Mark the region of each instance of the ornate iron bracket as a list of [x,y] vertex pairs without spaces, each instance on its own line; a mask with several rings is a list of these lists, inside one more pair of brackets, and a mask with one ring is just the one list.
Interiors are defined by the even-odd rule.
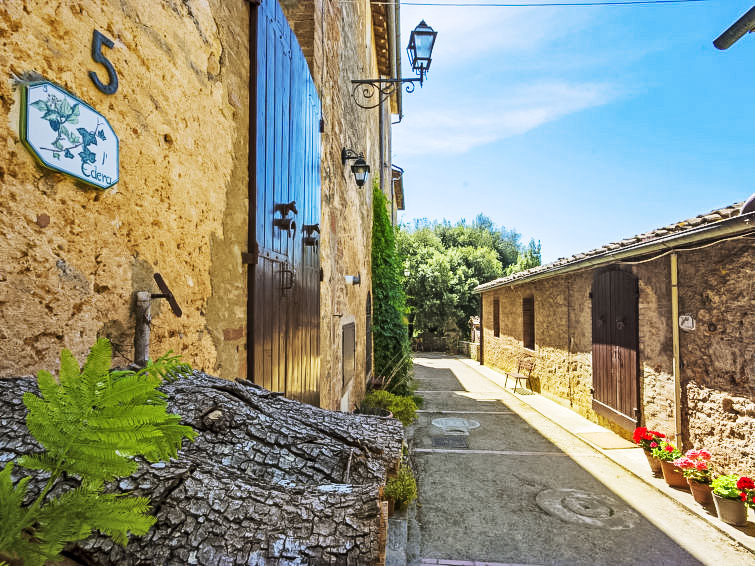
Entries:
[[412,93],[415,89],[415,83],[419,83],[421,87],[423,82],[423,77],[419,78],[397,79],[372,79],[352,80],[353,87],[352,92],[352,97],[355,103],[360,107],[366,109],[376,108],[397,91],[406,83],[405,93]]

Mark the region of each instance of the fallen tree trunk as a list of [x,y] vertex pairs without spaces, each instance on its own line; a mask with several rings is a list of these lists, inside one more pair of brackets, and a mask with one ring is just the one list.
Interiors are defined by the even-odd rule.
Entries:
[[[168,396],[169,410],[183,416],[182,423],[194,427],[199,433],[195,442],[185,442],[177,458],[167,463],[143,463],[135,474],[120,481],[110,489],[151,497],[157,524],[144,537],[132,537],[126,549],[113,544],[111,540],[98,534],[67,548],[66,554],[87,565],[174,565],[379,564],[384,561],[387,505],[380,501],[381,486],[400,461],[403,431],[397,420],[327,411],[293,401],[244,382],[230,382],[195,371],[160,387]],[[0,379],[0,464],[40,449],[25,427],[26,408],[20,399],[25,391],[37,392],[35,380],[28,378]],[[41,479],[30,483],[32,493],[41,487]]]

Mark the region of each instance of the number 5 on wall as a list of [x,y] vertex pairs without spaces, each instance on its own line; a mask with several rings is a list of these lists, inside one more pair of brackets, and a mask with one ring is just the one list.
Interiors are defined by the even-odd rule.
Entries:
[[90,71],[89,76],[99,90],[106,94],[111,95],[117,91],[118,87],[118,78],[115,69],[111,63],[102,53],[102,46],[103,44],[109,48],[115,47],[113,41],[98,31],[94,29],[92,43],[92,56],[93,60],[103,65],[107,71],[109,79],[109,83],[105,85],[100,81],[95,72]]

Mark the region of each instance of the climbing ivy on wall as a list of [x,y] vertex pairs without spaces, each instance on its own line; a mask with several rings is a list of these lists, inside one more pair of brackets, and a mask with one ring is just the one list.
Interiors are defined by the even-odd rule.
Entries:
[[373,189],[372,273],[373,315],[373,333],[375,360],[375,374],[378,379],[384,379],[384,388],[398,395],[407,395],[411,393],[411,363],[410,347],[405,319],[406,298],[401,281],[401,264],[397,254],[394,230],[387,211],[387,199],[376,183]]

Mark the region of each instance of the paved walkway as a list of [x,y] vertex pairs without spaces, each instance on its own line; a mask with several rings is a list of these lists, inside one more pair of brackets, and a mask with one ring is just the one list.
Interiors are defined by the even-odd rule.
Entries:
[[413,457],[417,469],[420,496],[415,518],[409,517],[408,563],[412,564],[455,565],[486,564],[491,566],[580,565],[755,565],[755,556],[746,546],[755,549],[755,527],[752,522],[741,530],[721,524],[702,508],[695,510],[691,495],[666,488],[663,482],[652,477],[642,452],[635,448],[600,449],[598,445],[625,446],[618,437],[611,438],[605,430],[540,395],[518,395],[503,387],[503,375],[468,360],[430,353],[415,358],[415,374],[424,405],[410,431]]

